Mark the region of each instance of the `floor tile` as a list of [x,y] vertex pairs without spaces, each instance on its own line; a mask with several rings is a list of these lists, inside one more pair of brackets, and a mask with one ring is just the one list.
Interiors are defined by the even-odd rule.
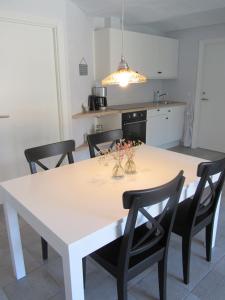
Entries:
[[[139,300],[138,296],[139,298],[144,300],[151,299],[158,299],[159,297],[158,278],[157,265],[155,265],[154,268],[154,273],[153,271],[150,273],[143,279],[133,287],[130,288],[130,293]],[[167,299],[169,300],[182,299],[189,294],[189,291],[187,287],[182,283],[174,278],[174,276],[168,269],[167,284]]]
[[213,271],[215,271],[222,275],[225,279],[225,257],[224,257],[220,260],[219,261],[217,264],[216,263],[213,269]]
[[195,241],[193,241],[192,246],[191,258],[190,275],[190,282],[187,286],[183,284],[182,260],[181,243],[172,243],[169,250],[168,263],[168,272],[173,276],[177,283],[182,283],[190,292],[213,268],[215,263],[219,261],[223,257],[225,253],[221,248],[217,247],[213,248],[212,262],[207,262],[205,258],[205,249],[202,244]]
[[195,295],[200,299],[209,300],[224,300],[225,298],[225,277],[218,273],[219,272],[212,271],[204,278],[202,280],[198,285],[192,292]]
[[195,295],[191,293],[185,298],[183,299],[186,300],[200,300],[200,298]]
[[106,300],[115,300],[116,296],[116,283],[115,279],[111,277],[108,273],[101,268],[95,270],[90,272],[87,274],[86,283],[85,296],[86,294],[86,300],[91,300],[95,299],[102,300],[108,299]]
[[[30,254],[39,264],[43,264],[44,263],[42,258],[41,241],[40,236],[39,239],[37,242],[32,243],[26,246],[23,240],[23,245],[24,247]],[[50,260],[56,260],[54,259],[60,258],[59,254],[50,246],[48,246],[48,262],[52,261]]]
[[51,297],[47,300],[65,300],[65,293],[63,288],[61,291],[52,297]]
[[201,158],[210,160],[214,160],[221,159],[225,157],[225,153],[218,152],[204,149],[200,148],[193,149],[188,147],[178,146],[174,147],[169,149],[172,151],[182,153],[184,154],[193,156]]
[[[9,249],[3,249],[5,250],[0,249],[0,287],[2,287],[6,285],[15,280],[15,276],[14,278],[12,263]],[[39,266],[40,268],[40,263],[35,260],[26,249],[23,249],[24,258],[25,262],[25,265],[27,273],[29,273],[38,268]]]
[[59,286],[63,287],[64,285],[63,269],[62,260],[61,258],[57,258],[59,259],[52,260],[45,265],[45,267],[54,280],[58,283]]
[[1,288],[0,290],[0,300],[8,300],[8,299],[3,290]]
[[151,294],[143,287],[139,285],[136,285],[136,286],[129,290],[128,300],[157,300],[159,299],[158,296],[156,297],[152,294]]
[[13,300],[17,299],[22,300],[46,300],[55,295],[60,289],[56,282],[54,280],[49,274],[44,267],[42,267],[31,273],[26,277],[17,281],[16,280],[12,283],[3,288],[3,289],[9,300]]

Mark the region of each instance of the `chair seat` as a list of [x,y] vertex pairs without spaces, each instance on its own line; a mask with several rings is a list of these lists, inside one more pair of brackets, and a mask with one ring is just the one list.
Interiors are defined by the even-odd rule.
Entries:
[[[112,275],[116,276],[118,263],[122,241],[122,237],[121,237],[101,248],[97,251],[92,254],[91,253],[91,257],[105,267]],[[143,270],[151,266],[151,264],[162,257],[165,249],[162,245],[161,241],[164,239],[162,237],[162,240],[149,250],[142,253],[131,258],[130,261],[129,269],[132,269],[142,261],[144,266]],[[141,235],[143,235],[150,230],[146,226],[147,222],[136,229],[134,235],[134,241]]]
[[[173,230],[172,231],[179,235],[184,236],[182,235],[186,234],[189,229],[188,225],[192,223],[191,220],[191,215],[192,217],[191,211],[190,211],[193,200],[192,198],[187,198],[187,199],[180,203],[178,207],[173,228]],[[212,212],[210,215],[207,211],[207,213],[201,215],[196,218],[195,224],[193,232],[195,234],[205,227],[208,222],[209,224],[212,219],[213,215]]]

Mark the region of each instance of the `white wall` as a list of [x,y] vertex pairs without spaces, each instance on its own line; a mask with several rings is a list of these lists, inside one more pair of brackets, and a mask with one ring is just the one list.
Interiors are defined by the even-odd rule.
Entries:
[[[69,113],[69,118],[73,113],[80,112],[82,103],[87,103],[88,96],[90,93],[93,80],[93,28],[92,19],[89,18],[70,0],[0,0],[0,16],[25,18],[31,20],[35,18],[41,19],[45,22],[54,23],[60,23],[63,28],[65,43],[65,59],[67,63],[67,67],[66,71],[68,75],[69,82],[68,97],[69,97],[68,101],[71,102],[71,110]],[[81,122],[72,121],[72,136],[76,141],[77,145],[83,143],[83,133],[87,132],[92,125],[90,121],[85,120]],[[84,77],[79,76],[78,70],[79,62],[84,56],[89,66],[89,75]]]
[[204,39],[225,38],[225,24],[203,27],[202,27],[174,32],[172,32],[167,36],[179,39],[179,64],[178,79],[174,80],[169,80],[163,81],[163,88],[168,91],[169,95],[173,98],[179,100],[184,100],[191,103],[195,102],[195,97],[197,78],[198,59],[199,49],[199,41]]
[[[109,28],[111,27],[114,28],[120,29],[121,27],[121,18],[115,17],[107,17],[109,18],[97,17],[99,18],[94,18],[94,25],[95,29],[99,29],[104,27]],[[165,32],[160,31],[153,28],[148,25],[142,24],[141,25],[135,24],[125,24],[125,30],[143,33],[148,34],[164,36],[166,35]]]
[[27,18],[28,17],[36,16],[44,18],[53,18],[61,20],[64,20],[65,14],[65,1],[63,0],[18,0],[1,0],[0,3],[0,10],[1,14],[4,13],[9,13],[18,14],[18,16],[23,16]]
[[[91,93],[91,88],[93,84],[94,77],[93,70],[93,40],[94,36],[93,31],[93,19],[89,18],[73,3],[69,0],[67,0],[66,9],[66,27],[68,43],[69,70],[70,86],[72,109],[72,113],[76,113],[81,112],[81,108],[82,104],[87,106],[88,102],[88,97]],[[93,125],[93,120],[88,118],[87,119],[77,120],[73,120],[72,124],[73,128],[73,137],[78,145],[82,144],[84,140],[83,138],[84,134],[90,131]],[[79,64],[83,57],[84,57],[88,65],[88,76],[79,76]]]

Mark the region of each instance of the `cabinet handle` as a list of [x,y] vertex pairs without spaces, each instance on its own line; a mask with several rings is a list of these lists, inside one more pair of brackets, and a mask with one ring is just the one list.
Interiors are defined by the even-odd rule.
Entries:
[[170,118],[166,117],[167,120]]
[[168,110],[168,112],[171,112],[171,110]]
[[158,113],[160,110],[161,109],[157,109]]
[[162,71],[158,71],[158,74],[162,74]]

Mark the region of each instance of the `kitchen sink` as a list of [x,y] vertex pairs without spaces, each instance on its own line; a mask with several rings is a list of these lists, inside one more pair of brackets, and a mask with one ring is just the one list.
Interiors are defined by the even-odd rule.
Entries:
[[162,100],[158,101],[159,104],[167,105],[173,103],[172,101]]
[[153,102],[153,104],[157,106],[158,105],[168,105],[180,103],[176,101],[165,100],[161,100],[157,102]]

